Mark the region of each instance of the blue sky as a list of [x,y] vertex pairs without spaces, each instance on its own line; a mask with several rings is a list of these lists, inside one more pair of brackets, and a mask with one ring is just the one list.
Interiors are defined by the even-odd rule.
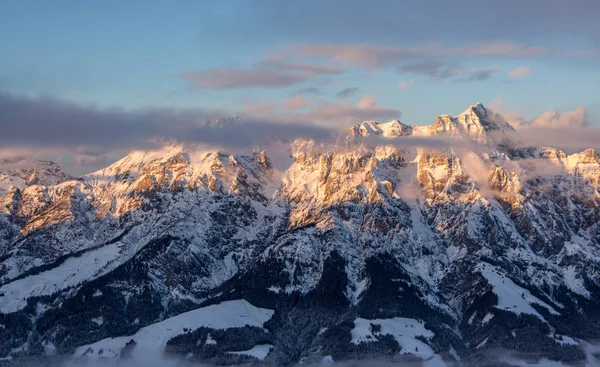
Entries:
[[[595,123],[600,117],[600,31],[596,17],[600,12],[600,6],[596,0],[542,0],[490,2],[467,0],[396,1],[314,0],[299,2],[272,0],[205,0],[191,1],[141,0],[55,1],[7,0],[0,2],[0,92],[27,98],[49,97],[85,106],[134,110],[152,107],[216,109],[230,113],[277,116],[299,114],[305,119],[319,120],[323,124],[344,124],[361,99],[375,100],[372,119],[384,119],[398,111],[402,121],[411,124],[429,124],[441,113],[457,114],[475,102],[492,103],[531,119],[548,110],[569,111],[583,104],[590,122]],[[342,98],[339,94],[342,90],[355,91]]]

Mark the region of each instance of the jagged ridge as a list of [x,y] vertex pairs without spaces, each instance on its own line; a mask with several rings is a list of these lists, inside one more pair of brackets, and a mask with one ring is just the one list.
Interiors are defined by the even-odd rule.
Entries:
[[[0,331],[0,355],[21,358],[28,354],[70,353],[96,341],[89,358],[98,357],[98,348],[107,348],[105,337],[134,334],[140,328],[187,311],[230,300],[244,299],[257,307],[276,311],[263,330],[250,329],[217,331],[206,326],[171,341],[169,351],[208,361],[234,363],[246,360],[230,353],[266,349],[265,363],[284,364],[325,359],[384,358],[401,361],[409,355],[442,363],[459,359],[468,364],[482,365],[488,350],[508,349],[525,358],[581,361],[592,357],[586,342],[599,337],[600,258],[596,255],[600,244],[599,209],[600,155],[593,149],[570,155],[554,148],[502,149],[492,132],[513,133],[511,126],[478,103],[457,117],[440,116],[432,126],[416,128],[395,121],[385,124],[366,122],[350,129],[355,135],[393,137],[421,134],[454,134],[489,147],[487,151],[463,153],[420,148],[400,151],[392,145],[332,150],[311,149],[305,141],[294,143],[291,167],[278,174],[264,151],[240,156],[174,145],[152,152],[133,152],[118,162],[79,181],[14,188],[2,198],[2,262],[0,266],[0,309],[5,314]],[[235,341],[235,332],[247,335],[247,342]],[[400,332],[408,324],[419,332]],[[118,357],[124,345],[111,346]]]

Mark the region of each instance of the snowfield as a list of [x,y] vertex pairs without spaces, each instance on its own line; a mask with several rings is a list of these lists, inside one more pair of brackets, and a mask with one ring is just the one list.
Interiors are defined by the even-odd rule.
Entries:
[[545,321],[544,317],[531,306],[531,304],[536,304],[545,308],[553,315],[561,315],[554,308],[531,294],[529,291],[519,286],[507,277],[501,273],[491,265],[486,263],[480,263],[477,268],[490,284],[493,288],[493,292],[498,296],[498,303],[496,307],[503,310],[519,314],[529,314],[534,315]]
[[[82,357],[92,359],[108,359],[119,358],[121,351],[130,340],[134,340],[136,344],[132,352],[132,358],[137,361],[152,360],[161,360],[167,342],[174,337],[184,333],[184,328],[193,330],[203,327],[215,329],[224,329],[248,326],[260,327],[273,316],[274,311],[256,307],[244,300],[234,300],[193,310],[145,327],[141,329],[133,335],[106,339],[77,348],[74,354],[75,359]],[[237,353],[251,355],[265,358],[269,350],[266,346],[257,346],[248,351]]]
[[267,344],[263,344],[261,345],[257,345],[252,348],[249,350],[243,351],[229,352],[230,354],[243,355],[254,357],[260,360],[264,360],[270,352],[274,347],[273,345]]
[[125,260],[119,256],[121,250],[117,244],[109,244],[98,249],[87,252],[78,257],[71,257],[55,268],[11,282],[0,287],[0,312],[7,313],[15,312],[26,306],[28,298],[36,296],[50,295],[62,290],[79,285],[85,281],[89,281],[115,268],[119,264],[116,260]]
[[[397,317],[392,319],[377,319],[371,320],[359,318],[355,319],[354,323],[354,327],[351,332],[352,338],[351,342],[357,344],[364,342],[371,342],[376,341],[375,335],[384,335],[389,334],[393,336],[402,348],[401,353],[405,354],[409,353],[417,355],[425,359],[431,358],[435,354],[429,346],[420,340],[414,337],[421,336],[427,338],[432,338],[435,334],[425,328],[424,324],[414,319]],[[381,331],[374,333],[371,329],[371,325],[377,325],[381,326]]]

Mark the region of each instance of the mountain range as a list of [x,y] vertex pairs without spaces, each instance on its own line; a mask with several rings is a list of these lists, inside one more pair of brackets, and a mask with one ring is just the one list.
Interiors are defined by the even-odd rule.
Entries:
[[[600,296],[600,153],[593,148],[570,154],[553,147],[530,147],[521,143],[518,132],[502,116],[477,103],[458,116],[441,115],[430,126],[409,126],[397,120],[384,123],[366,121],[346,128],[346,142],[333,146],[305,139],[284,142],[286,167],[280,168],[267,149],[237,155],[188,143],[170,143],[159,149],[136,150],[106,168],[75,179],[50,162],[22,158],[0,161],[0,364],[17,365],[35,360],[72,364],[110,360],[156,361],[164,358],[165,364],[181,361],[226,364],[290,365],[368,360],[431,366],[505,366],[552,362],[568,365],[594,365],[600,363]],[[242,124],[238,118],[211,121],[215,128],[224,121]]]

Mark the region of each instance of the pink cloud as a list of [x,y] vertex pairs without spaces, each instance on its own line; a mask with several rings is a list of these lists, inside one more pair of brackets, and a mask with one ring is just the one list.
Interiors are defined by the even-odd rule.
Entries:
[[308,80],[313,75],[305,73],[290,73],[281,71],[257,69],[249,70],[223,69],[210,70],[180,73],[180,77],[193,83],[194,88],[229,89],[251,87],[285,87]]
[[357,108],[362,109],[367,109],[372,108],[376,105],[376,101],[374,96],[369,94],[366,94],[359,100],[357,104]]
[[414,83],[413,79],[410,79],[406,81],[400,81],[398,84],[398,89],[407,89],[411,87]]
[[316,100],[310,101],[300,96],[292,98],[280,104],[272,104],[258,103],[254,106],[250,105],[246,107],[246,112],[252,115],[271,120],[284,121],[296,121],[316,123],[326,123],[330,126],[338,128],[344,128],[366,120],[377,120],[398,118],[400,115],[400,110],[393,108],[384,107],[377,104],[375,97],[367,93],[354,105],[342,102],[331,102],[323,100]]
[[275,109],[275,105],[268,103],[261,103],[257,104],[247,103],[246,107],[245,108],[245,112],[246,112],[253,115],[262,115],[270,113]]
[[508,78],[511,79],[515,79],[530,75],[532,74],[532,72],[531,68],[527,67],[517,67],[508,72]]
[[199,88],[226,89],[257,87],[272,88],[285,87],[311,79],[319,76],[328,75],[340,74],[343,70],[339,67],[328,65],[305,63],[293,63],[275,60],[265,60],[256,64],[254,69],[237,69],[227,68],[196,71],[190,71],[179,74],[180,78],[192,82],[194,87]]
[[289,99],[283,103],[283,108],[287,109],[288,110],[300,110],[304,109],[310,105],[310,101],[304,97],[300,95],[298,95]]
[[491,42],[487,43],[473,43],[454,48],[447,48],[437,44],[431,44],[415,47],[402,47],[361,44],[298,44],[279,51],[268,53],[278,57],[322,58],[328,58],[332,61],[350,64],[360,67],[371,68],[378,68],[395,64],[402,61],[420,58],[466,56],[530,57],[544,54],[548,52],[547,48],[539,46],[528,46],[512,42]]
[[550,127],[584,127],[590,124],[586,108],[582,105],[581,105],[570,111],[561,112],[554,110],[545,112],[532,121],[529,125],[531,126]]
[[505,106],[500,96],[488,104],[491,109],[504,117],[514,127],[518,129],[535,127],[538,128],[578,128],[585,127],[590,125],[589,117],[586,108],[582,105],[578,106],[572,110],[562,112],[555,110],[550,110],[545,112],[534,118],[526,118],[519,110],[510,109]]
[[342,72],[342,68],[337,66],[319,64],[301,63],[293,63],[276,60],[266,60],[259,63],[258,62],[258,66],[279,70],[283,70],[309,73],[315,75],[334,74],[338,74]]

